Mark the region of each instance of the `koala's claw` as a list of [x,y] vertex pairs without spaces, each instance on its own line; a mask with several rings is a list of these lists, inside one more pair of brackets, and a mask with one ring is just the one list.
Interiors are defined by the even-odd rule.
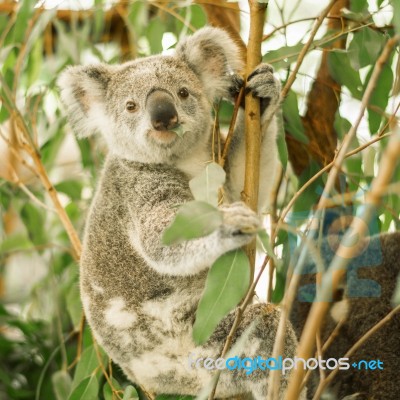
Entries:
[[242,77],[238,74],[233,74],[230,76],[231,80],[231,85],[228,90],[229,90],[230,95],[233,97],[237,96],[244,84],[245,83]]
[[222,231],[224,236],[235,237],[243,237],[247,241],[259,230],[261,225],[260,220],[256,213],[253,211],[242,202],[237,202],[232,204],[223,206],[222,208],[223,214],[223,220]]
[[274,71],[271,65],[265,63],[260,65],[248,76],[247,81],[245,94],[252,92],[253,96],[261,98],[263,100],[267,100],[266,107],[270,104],[276,104],[279,98],[280,90],[280,82],[275,78],[273,74]]

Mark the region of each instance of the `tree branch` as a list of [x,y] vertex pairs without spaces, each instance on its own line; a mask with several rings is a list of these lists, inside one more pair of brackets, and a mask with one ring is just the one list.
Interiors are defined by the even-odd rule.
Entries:
[[[245,130],[246,152],[244,188],[242,194],[243,201],[251,208],[257,212],[258,204],[260,165],[261,128],[260,115],[260,102],[258,98],[254,98],[251,92],[245,96]],[[267,3],[260,3],[256,0],[249,0],[250,14],[250,31],[247,52],[246,78],[261,61],[261,47]],[[256,249],[255,239],[253,242],[246,246],[246,251],[250,261],[251,271],[251,276],[254,276]]]

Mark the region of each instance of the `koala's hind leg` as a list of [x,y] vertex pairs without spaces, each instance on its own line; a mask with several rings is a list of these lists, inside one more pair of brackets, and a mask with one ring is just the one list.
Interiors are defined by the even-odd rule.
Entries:
[[[237,356],[242,359],[247,358],[254,360],[258,358],[264,360],[266,360],[272,356],[273,347],[275,342],[277,329],[281,315],[279,309],[269,304],[256,304],[248,307],[243,316],[242,320],[236,333],[232,347],[235,348],[235,342],[239,341],[240,346],[231,357]],[[268,382],[269,370],[264,363],[264,368],[254,367],[251,372],[247,369],[242,369],[224,370],[221,375],[216,394],[223,395],[229,391],[229,387],[235,386],[237,394],[244,393],[251,393],[256,400],[265,400],[268,390]],[[224,343],[233,323],[234,317],[234,313],[230,313],[219,325],[207,344],[214,347],[221,347]],[[284,353],[279,355],[283,358],[294,358],[297,345],[297,340],[294,331],[288,322],[285,334]],[[281,375],[279,399],[283,398],[289,379],[290,371],[286,371],[286,373]],[[248,336],[244,343],[240,343],[240,338],[243,334]],[[305,400],[305,390],[299,398]]]

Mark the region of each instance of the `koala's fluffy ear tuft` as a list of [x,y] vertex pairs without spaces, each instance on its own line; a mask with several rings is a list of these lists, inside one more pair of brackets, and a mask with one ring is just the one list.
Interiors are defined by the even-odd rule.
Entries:
[[57,81],[57,84],[61,90],[61,99],[67,109],[67,115],[76,134],[80,137],[88,136],[105,128],[107,125],[104,98],[105,100],[107,88],[112,74],[111,67],[103,64],[97,64],[97,65],[79,66],[68,67],[61,75]]
[[206,27],[199,30],[191,36],[189,36],[179,42],[176,48],[176,56],[184,60],[199,77],[201,80],[210,99],[212,100],[218,97],[228,96],[227,90],[230,84],[229,74],[240,72],[243,66],[239,48],[227,32],[221,29],[217,28]]

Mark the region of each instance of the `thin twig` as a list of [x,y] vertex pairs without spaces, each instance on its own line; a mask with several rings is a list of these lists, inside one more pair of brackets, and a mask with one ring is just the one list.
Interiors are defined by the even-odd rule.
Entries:
[[224,167],[228,154],[230,146],[233,136],[235,126],[239,109],[244,95],[244,88],[241,88],[235,102],[234,108],[227,136],[225,142],[221,157],[220,164],[223,168]]
[[[372,336],[388,322],[393,318],[396,313],[400,312],[400,305],[396,307],[382,319],[365,333],[346,353],[342,358],[350,358],[354,353],[358,349]],[[323,391],[332,381],[339,371],[339,368],[336,368],[323,380],[320,382],[315,394],[313,400],[319,399]]]
[[[329,347],[334,340],[338,335],[340,330],[346,321],[346,318],[342,318],[336,326],[324,344],[323,344],[321,352],[324,353]],[[306,373],[301,386],[301,390],[305,387],[309,378],[310,377],[313,370],[309,369]]]
[[112,390],[113,394],[117,397],[118,400],[122,400],[122,399],[119,395],[117,390],[114,386],[113,383],[108,374],[103,363],[102,356],[101,356],[99,347],[93,335],[92,336],[93,342],[93,346],[95,351],[98,363],[107,382]]
[[297,73],[299,70],[308,51],[314,40],[315,36],[323,22],[328,15],[332,7],[333,7],[337,0],[331,0],[327,7],[323,11],[319,16],[316,21],[312,30],[311,30],[309,39],[303,47],[299,54],[295,67],[291,73],[286,83],[281,92],[281,99],[285,98],[289,91],[296,78]]
[[[300,52],[294,69],[289,76],[285,85],[281,91],[280,96],[280,100],[276,106],[276,111],[285,98],[296,78],[296,76],[312,43],[320,27],[337,0],[331,0],[326,8],[322,12],[317,19],[312,29],[308,40]],[[272,357],[277,357],[283,353],[286,325],[290,310],[291,304],[293,303],[295,294],[293,290],[291,291],[287,297],[286,293],[282,305],[281,314],[273,350]],[[267,399],[270,400],[277,398],[281,379],[281,370],[274,370],[270,372],[268,380],[268,390]],[[292,279],[293,284],[297,283],[300,277],[296,276]],[[271,242],[274,242],[277,229],[274,235],[271,236]],[[278,229],[279,224],[277,226]]]
[[20,179],[17,173],[13,167],[14,166],[10,165],[11,172],[13,177],[13,183],[17,185],[34,203],[48,211],[55,213],[56,211],[55,209],[48,206],[44,203],[32,193]]

